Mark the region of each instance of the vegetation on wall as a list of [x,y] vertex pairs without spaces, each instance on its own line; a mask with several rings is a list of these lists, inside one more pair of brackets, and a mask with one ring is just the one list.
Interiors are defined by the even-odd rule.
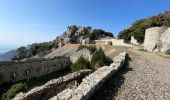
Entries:
[[133,36],[137,39],[137,40],[139,43],[143,43],[144,41],[145,30],[148,28],[154,27],[165,26],[170,27],[170,11],[154,16],[144,19],[141,19],[133,23],[129,28],[125,29],[119,33],[118,37],[125,40],[125,42],[131,41],[130,40],[132,35]]

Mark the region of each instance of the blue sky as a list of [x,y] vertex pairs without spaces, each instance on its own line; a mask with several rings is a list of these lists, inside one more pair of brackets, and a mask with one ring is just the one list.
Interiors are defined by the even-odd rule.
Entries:
[[0,50],[4,50],[11,49],[24,45],[30,44],[32,43],[53,40],[56,36],[61,34],[65,31],[67,26],[75,24],[76,25],[91,26],[94,28],[101,28],[107,31],[109,31],[117,35],[119,31],[123,29],[128,27],[132,23],[138,19],[145,18],[149,16],[155,15],[170,9],[170,0],[0,0]]

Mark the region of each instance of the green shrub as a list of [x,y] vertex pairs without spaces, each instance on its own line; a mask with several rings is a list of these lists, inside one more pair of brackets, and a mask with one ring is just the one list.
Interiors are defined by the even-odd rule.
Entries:
[[105,32],[104,30],[100,29],[94,29],[91,34],[89,34],[90,41],[91,39],[92,41],[99,38],[106,36],[114,37],[112,33],[110,32]]
[[119,33],[118,37],[125,40],[125,42],[130,41],[132,35],[133,36],[134,36],[136,40],[140,43],[143,43],[144,42],[145,30],[152,27],[156,27],[165,26],[170,27],[170,11],[166,12],[161,14],[159,14],[155,16],[150,17],[145,19],[141,19],[134,22],[131,26],[126,29],[125,29]]
[[95,51],[92,57],[91,64],[91,66],[95,68],[95,69],[99,67],[101,67],[105,65],[109,65],[112,61],[113,60],[105,56],[104,52],[100,47],[100,49]]
[[80,56],[76,62],[71,65],[71,68],[72,72],[78,71],[82,69],[90,69],[90,62],[85,59],[84,57]]
[[22,91],[26,91],[27,87],[26,84],[21,83],[17,83],[19,84],[12,85],[10,89],[4,94],[3,95],[1,99],[4,100],[9,100],[13,98],[16,94]]
[[93,53],[98,49],[96,47],[92,45],[88,46],[84,45],[80,45],[77,50],[78,51],[82,50],[83,49],[87,49],[92,53]]

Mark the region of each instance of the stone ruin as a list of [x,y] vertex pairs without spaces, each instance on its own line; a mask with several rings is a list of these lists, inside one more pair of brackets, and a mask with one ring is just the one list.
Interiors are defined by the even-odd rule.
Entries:
[[69,83],[73,81],[78,81],[80,80],[92,72],[92,71],[88,69],[83,69],[85,70],[76,71],[78,72],[71,73],[65,76],[61,77],[57,79],[54,79],[49,81],[45,84],[41,86],[37,87],[35,87],[35,88],[31,90],[26,93],[20,92],[22,93],[17,94],[12,100],[47,100],[52,97],[59,93],[66,88]]
[[164,27],[153,27],[155,28],[150,28],[145,31],[145,35],[144,46],[144,50],[146,50],[150,52],[160,52],[166,54],[170,54],[170,28]]
[[[114,58],[114,62],[108,66],[104,66],[95,71],[95,72],[84,78],[82,78],[92,72],[90,71],[92,70],[83,70],[76,72],[72,74],[69,74],[65,76],[61,77],[57,79],[54,79],[48,82],[44,85],[35,88],[26,93],[19,93],[13,100],[53,100],[86,100],[90,98],[102,85],[104,85],[107,80],[111,77],[123,66],[125,62],[127,57],[127,53],[125,52],[123,52]],[[82,79],[80,83],[81,84],[76,87],[72,88],[67,88],[66,85],[67,84],[72,81],[78,79]]]
[[41,59],[21,61],[16,62],[10,61],[12,62],[0,62],[0,84],[7,82],[13,82],[22,80],[27,79],[33,78],[34,77],[38,77],[47,74],[69,67],[69,66],[71,63],[70,58],[68,57],[58,57],[54,58],[46,59]]
[[131,36],[131,41],[130,41],[132,45],[140,45],[136,39],[135,40],[134,36]]

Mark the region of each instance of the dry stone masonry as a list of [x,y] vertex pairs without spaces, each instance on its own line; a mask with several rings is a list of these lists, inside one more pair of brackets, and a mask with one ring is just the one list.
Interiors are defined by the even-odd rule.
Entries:
[[25,79],[27,79],[44,75],[55,71],[63,69],[67,67],[68,67],[68,64],[69,66],[71,62],[69,57],[56,57],[58,58],[47,59],[31,60],[15,62],[1,62],[0,65],[0,84],[6,82],[11,82],[11,81],[13,82]]
[[81,84],[75,89],[76,88],[71,89],[67,89],[63,91],[56,96],[55,96],[49,100],[86,100],[90,98],[106,81],[112,76],[113,76],[116,71],[121,68],[124,63],[126,59],[126,54],[127,56],[126,52],[123,52],[121,53],[117,56],[114,58],[114,62],[109,66],[106,66],[102,67],[83,79]]
[[54,96],[66,88],[67,84],[72,81],[84,78],[86,76],[93,71],[89,70],[90,69],[84,69],[86,70],[81,70],[77,72],[68,74],[68,75],[61,77],[60,78],[51,80],[45,84],[39,87],[37,87],[33,89],[26,93],[19,93],[15,98],[14,96],[13,100],[46,100]]
[[159,52],[159,51],[165,54],[170,54],[170,28],[164,27],[153,27],[155,28],[150,28],[146,30],[145,34],[144,49],[145,50],[149,51],[150,52]]

